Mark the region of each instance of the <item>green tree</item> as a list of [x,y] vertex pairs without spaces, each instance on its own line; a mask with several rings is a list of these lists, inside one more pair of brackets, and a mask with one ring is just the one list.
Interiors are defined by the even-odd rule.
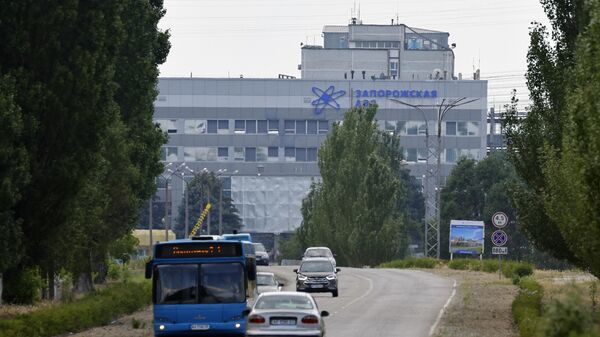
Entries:
[[[0,78],[0,230],[1,234],[0,239],[0,282],[2,282],[2,274],[8,269],[16,266],[23,256],[21,220],[14,216],[14,207],[21,197],[21,191],[28,179],[28,158],[23,139],[23,117],[20,109],[14,101],[15,92],[14,81],[7,76]],[[0,283],[0,299],[2,295],[2,287]]]
[[600,43],[598,39],[600,32],[600,1],[590,1],[589,14],[592,18],[589,25],[583,32],[578,40],[575,69],[572,76],[573,82],[572,89],[565,97],[566,103],[562,145],[560,149],[547,148],[548,157],[544,172],[548,183],[544,203],[549,215],[557,225],[569,249],[583,266],[596,276],[600,276],[600,202],[600,106],[596,97],[600,91]]
[[507,116],[507,133],[510,157],[523,181],[514,188],[513,198],[524,230],[538,248],[599,274],[599,269],[591,256],[596,256],[600,249],[594,233],[598,233],[598,222],[589,222],[595,219],[591,212],[588,219],[580,214],[597,210],[593,201],[598,199],[599,190],[594,172],[599,150],[594,144],[597,125],[593,116],[597,114],[598,108],[594,101],[585,101],[591,93],[597,93],[596,81],[598,72],[597,45],[592,34],[597,32],[596,23],[598,19],[597,1],[582,1],[547,0],[541,1],[553,27],[550,41],[546,28],[538,24],[531,31],[531,44],[528,56],[528,66],[527,81],[533,103],[527,117],[521,120],[514,113]]
[[[212,205],[210,212],[211,228],[211,232],[207,233],[207,224],[208,216],[204,220],[202,227],[202,231],[197,234],[219,234],[219,196],[223,187],[223,180],[219,179],[213,172],[200,172],[194,176],[192,180],[188,182],[188,214],[189,228],[190,232],[195,225],[206,205],[209,200]],[[222,219],[223,233],[229,233],[242,228],[242,223],[232,199],[224,193],[222,197],[223,208],[222,211]],[[179,209],[178,223],[175,227],[176,235],[180,238],[184,237],[185,225],[185,199],[182,199]],[[208,198],[210,190],[210,200]]]
[[159,151],[166,138],[152,122],[153,102],[156,95],[157,65],[164,61],[169,48],[168,34],[158,31],[157,23],[164,14],[161,1],[108,1],[94,2],[65,1],[51,4],[25,0],[4,5],[1,13],[0,38],[3,42],[0,48],[0,75],[9,74],[15,81],[14,102],[21,108],[23,119],[22,136],[28,156],[30,181],[22,188],[22,196],[13,209],[24,237],[22,267],[40,265],[43,276],[52,282],[54,273],[63,267],[70,271],[89,273],[105,260],[109,243],[127,234],[135,223],[138,210],[155,189],[154,178],[161,170]]
[[303,201],[302,209],[303,221],[301,226],[297,231],[298,240],[303,247],[318,245],[328,246],[337,254],[340,264],[359,266],[364,265],[372,265],[404,255],[406,250],[406,236],[405,219],[407,210],[399,207],[405,204],[406,187],[400,178],[402,170],[401,165],[402,153],[398,137],[379,131],[375,121],[376,107],[350,109],[345,115],[343,123],[335,124],[320,149],[318,163],[323,181],[313,183],[308,195]]
[[512,165],[507,159],[504,152],[495,152],[477,163],[474,159],[461,158],[453,169],[441,194],[441,214],[442,222],[440,238],[443,258],[449,258],[449,232],[450,220],[472,220],[485,221],[485,255],[489,257],[491,253],[491,244],[489,238],[490,234],[497,229],[492,225],[491,220],[493,213],[500,211],[505,212],[511,221],[510,225],[504,229],[510,237],[507,247],[509,247],[510,257],[519,260],[525,259],[529,255],[530,249],[528,242],[520,230],[520,225],[516,220],[516,213],[511,201],[508,190],[514,183],[517,177]]

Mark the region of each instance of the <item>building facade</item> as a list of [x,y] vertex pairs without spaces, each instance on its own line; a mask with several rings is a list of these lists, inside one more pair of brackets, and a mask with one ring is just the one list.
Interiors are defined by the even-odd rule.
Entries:
[[[345,111],[354,106],[378,105],[377,119],[380,129],[400,135],[410,173],[422,181],[433,163],[431,143],[426,142],[426,134],[437,135],[438,114],[442,105],[459,100],[469,103],[448,109],[441,122],[441,176],[446,177],[461,155],[479,159],[486,155],[487,97],[487,81],[457,80],[452,76],[453,54],[447,46],[448,33],[419,30],[417,36],[402,25],[356,27],[351,24],[345,28],[326,26],[324,30],[324,49],[306,45],[302,49],[302,79],[163,78],[159,80],[154,119],[170,137],[163,149],[164,162],[184,163],[196,171],[204,169],[224,172],[226,194],[230,193],[240,213],[246,232],[288,232],[297,228],[302,220],[300,212],[302,200],[308,192],[312,182],[320,178],[317,162],[319,148],[334,124],[343,119]],[[175,221],[184,190],[183,181],[173,180],[172,201]],[[438,44],[435,49],[422,50],[426,36]],[[348,57],[356,62],[334,64],[337,57]],[[358,46],[358,42],[375,42],[373,50]],[[410,52],[432,53],[418,62],[419,56]],[[368,61],[361,68],[360,58]]]

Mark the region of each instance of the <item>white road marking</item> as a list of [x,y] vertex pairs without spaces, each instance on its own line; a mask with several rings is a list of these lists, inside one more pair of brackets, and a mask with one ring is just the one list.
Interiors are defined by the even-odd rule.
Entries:
[[342,307],[342,309],[345,309],[353,304],[369,295],[370,293],[373,289],[373,284],[372,280],[366,277],[363,277],[359,275],[355,275],[355,276],[364,280],[367,280],[369,284],[369,289],[361,296],[356,298]]
[[453,288],[452,292],[450,296],[443,307],[440,311],[434,323],[431,327],[430,329],[429,336],[432,336],[435,332],[440,321],[444,313],[451,302],[456,293],[456,287],[457,283],[455,279],[454,281]]

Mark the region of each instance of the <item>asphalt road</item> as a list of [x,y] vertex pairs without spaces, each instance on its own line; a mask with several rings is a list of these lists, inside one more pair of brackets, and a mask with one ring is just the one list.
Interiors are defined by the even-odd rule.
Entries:
[[[420,271],[391,269],[359,269],[342,267],[339,277],[339,297],[333,298],[330,293],[313,294],[320,309],[330,312],[330,317],[325,318],[327,337],[364,337],[368,336],[387,337],[428,337],[442,309],[452,295],[454,281]],[[286,283],[284,290],[295,291],[295,274],[292,267],[261,267],[259,270],[272,271]]]

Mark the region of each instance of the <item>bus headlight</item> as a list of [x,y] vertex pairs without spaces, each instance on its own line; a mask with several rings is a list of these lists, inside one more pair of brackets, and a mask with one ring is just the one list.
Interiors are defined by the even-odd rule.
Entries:
[[241,325],[240,323],[236,323],[235,326],[236,329],[238,329],[242,326]]
[[159,331],[160,329],[161,331],[165,329],[165,326],[164,325],[160,325],[159,327]]

